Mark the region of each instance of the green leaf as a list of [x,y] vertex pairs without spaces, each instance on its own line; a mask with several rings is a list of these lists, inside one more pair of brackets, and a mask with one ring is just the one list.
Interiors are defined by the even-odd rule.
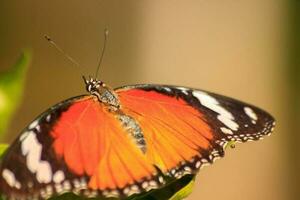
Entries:
[[0,144],[0,159],[2,155],[8,147],[8,144]]
[[31,59],[31,55],[29,51],[24,51],[14,66],[9,69],[8,71],[0,73],[0,139],[3,138],[5,132],[14,112],[15,112],[21,101],[25,80],[26,73]]
[[[8,148],[8,145],[7,144],[0,144],[0,159],[2,158],[2,156],[5,151]],[[2,198],[0,194],[0,200],[2,200]],[[0,160],[1,161],[1,160]]]
[[190,177],[190,179],[188,179],[185,186],[180,190],[172,197],[171,196],[170,200],[181,200],[189,196],[192,192],[194,186],[195,180],[195,176],[191,176],[193,177]]

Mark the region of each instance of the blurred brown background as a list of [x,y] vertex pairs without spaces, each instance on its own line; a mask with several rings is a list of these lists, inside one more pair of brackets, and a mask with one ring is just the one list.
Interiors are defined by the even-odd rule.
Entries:
[[[160,83],[190,86],[209,90],[237,98],[261,107],[272,113],[277,120],[277,126],[273,135],[262,141],[238,145],[236,149],[228,150],[226,157],[215,164],[202,170],[197,177],[197,182],[193,194],[187,199],[192,200],[204,199],[209,200],[225,199],[232,200],[282,200],[299,199],[299,154],[300,132],[298,127],[299,119],[299,87],[298,48],[300,32],[298,26],[299,3],[295,0],[172,0],[151,0],[146,1],[130,0],[75,0],[71,1],[47,0],[29,0],[25,1],[9,0],[1,0],[0,5],[0,70],[3,70],[14,63],[23,48],[30,47],[33,52],[33,60],[28,76],[24,101],[9,129],[7,141],[11,141],[29,122],[48,107],[62,100],[85,92],[81,74],[94,75],[103,41],[103,31],[106,26],[110,32],[108,44],[101,70],[101,79],[113,86],[137,83]],[[79,69],[74,66],[44,40],[43,34],[48,34],[67,52],[85,67]]]

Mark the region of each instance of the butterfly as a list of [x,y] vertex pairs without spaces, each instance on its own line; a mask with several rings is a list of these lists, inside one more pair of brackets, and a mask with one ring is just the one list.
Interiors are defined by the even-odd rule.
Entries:
[[258,140],[272,132],[275,124],[274,119],[271,115],[261,109],[234,99],[206,91],[184,87],[148,84],[125,86],[113,90],[103,82],[90,77],[84,79],[85,84],[88,94],[70,98],[53,106],[39,116],[27,127],[20,134],[3,156],[0,166],[0,193],[9,199],[46,199],[52,196],[70,192],[87,197],[117,197],[122,199],[132,195],[163,187],[166,183],[166,177],[178,179],[188,174],[195,174],[204,166],[212,163],[217,159],[223,157],[225,147],[232,142],[242,142]]

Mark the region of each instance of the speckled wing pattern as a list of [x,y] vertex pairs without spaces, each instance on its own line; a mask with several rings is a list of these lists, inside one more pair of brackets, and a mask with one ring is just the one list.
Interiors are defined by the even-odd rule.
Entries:
[[179,178],[186,174],[195,174],[202,167],[213,162],[224,155],[224,149],[228,142],[243,142],[260,139],[264,136],[270,134],[274,126],[274,119],[266,112],[254,106],[223,96],[200,90],[182,87],[158,85],[133,85],[116,89],[121,106],[119,113],[112,112],[93,95],[86,95],[75,97],[60,103],[45,112],[24,129],[20,135],[5,154],[0,165],[0,192],[9,199],[44,199],[67,192],[71,192],[88,197],[117,197],[122,199],[128,196],[164,186],[166,177]]

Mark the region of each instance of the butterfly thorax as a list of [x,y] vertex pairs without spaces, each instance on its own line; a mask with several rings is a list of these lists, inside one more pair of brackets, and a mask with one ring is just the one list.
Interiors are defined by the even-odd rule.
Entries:
[[87,79],[83,77],[84,80],[86,85],[86,90],[92,95],[96,96],[100,102],[101,102],[108,106],[110,111],[112,111],[121,124],[122,126],[130,136],[143,153],[147,152],[146,151],[146,142],[141,128],[139,124],[135,119],[130,116],[125,114],[120,108],[120,102],[118,98],[116,93],[104,83],[102,81],[95,79],[91,78]]
[[120,103],[118,98],[115,92],[103,82],[99,80],[91,78],[87,79],[84,77],[82,78],[84,79],[86,86],[86,90],[92,95],[96,96],[100,102],[101,102],[109,106],[111,110],[115,111],[119,110],[120,106]]

